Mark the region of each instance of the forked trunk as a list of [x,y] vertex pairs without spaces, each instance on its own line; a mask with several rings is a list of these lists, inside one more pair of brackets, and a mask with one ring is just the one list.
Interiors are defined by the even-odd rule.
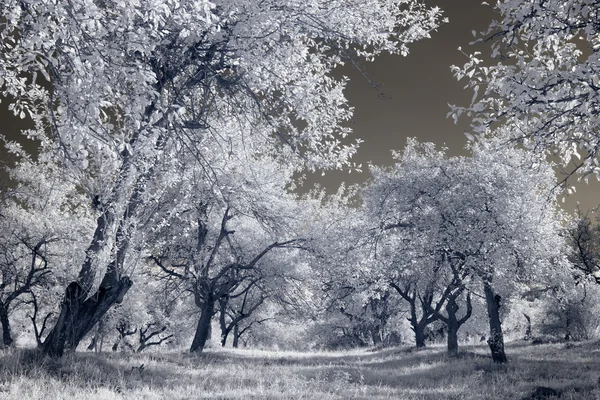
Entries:
[[201,316],[200,316],[195,334],[190,350],[190,352],[201,352],[205,346],[210,333],[211,323],[212,318],[214,311],[214,300],[210,298],[204,302],[201,311]]
[[[125,259],[130,243],[131,228],[127,226],[142,202],[142,198],[147,182],[155,173],[154,166],[140,176],[138,168],[133,161],[129,152],[123,154],[123,162],[120,168],[119,178],[112,191],[116,203],[103,205],[99,198],[97,207],[103,211],[98,217],[93,237],[87,249],[87,255],[80,269],[77,282],[73,282],[67,286],[57,322],[43,344],[43,352],[47,355],[60,358],[66,350],[75,350],[79,343],[112,306],[121,302],[133,283],[128,276],[121,276]],[[109,242],[108,235],[114,235],[115,257],[113,262],[109,264],[99,287],[95,293],[91,293],[95,275],[95,265],[97,257]],[[116,206],[121,201],[127,201],[124,213],[118,217],[115,213]],[[133,192],[128,199],[122,198],[122,193],[126,193],[132,177],[135,181]],[[165,142],[161,136],[156,140],[156,150],[162,149]],[[137,131],[130,140],[130,143],[137,143],[137,138],[141,131]],[[111,232],[117,222],[116,233]]]
[[488,344],[490,348],[493,361],[496,363],[506,363],[507,359],[504,348],[504,344],[502,328],[499,314],[501,297],[499,295],[495,294],[489,282],[484,282],[484,290],[486,299],[490,330],[490,336],[488,340]]

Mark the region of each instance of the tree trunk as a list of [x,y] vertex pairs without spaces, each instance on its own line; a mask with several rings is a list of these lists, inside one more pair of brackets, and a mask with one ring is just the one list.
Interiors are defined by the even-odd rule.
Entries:
[[3,343],[4,347],[8,347],[12,346],[13,342],[12,336],[11,334],[10,323],[8,315],[8,311],[4,303],[0,303],[0,323],[2,326],[2,335]]
[[233,342],[232,344],[233,348],[238,348],[239,344],[239,335],[240,337],[239,330],[239,326],[236,324],[233,329]]
[[531,318],[526,314],[524,312],[523,314],[525,317],[527,322],[525,335],[524,336],[524,340],[531,340],[532,336]]
[[131,280],[127,277],[119,277],[118,265],[122,265],[128,245],[127,238],[123,236],[121,224],[118,230],[121,234],[120,247],[117,251],[116,260],[108,266],[100,286],[96,292],[90,296],[95,274],[94,265],[95,256],[101,251],[107,239],[108,230],[115,218],[114,212],[110,209],[106,209],[98,218],[95,232],[78,276],[78,281],[70,283],[66,288],[59,316],[53,328],[47,337],[42,348],[44,354],[54,357],[62,357],[65,350],[75,350],[80,341],[94,326],[114,304],[122,301],[123,297],[132,285]]
[[224,347],[226,346],[227,338],[230,330],[227,325],[226,320],[226,311],[228,303],[228,299],[225,296],[219,299],[219,304],[220,310],[219,321],[221,332],[221,346]]
[[416,296],[412,296],[414,297],[409,301],[411,309],[411,315],[408,319],[411,324],[411,328],[415,334],[415,343],[417,348],[425,348],[425,330],[428,325],[434,320],[432,319],[428,319],[429,315],[424,304],[422,304],[422,311],[423,313],[420,320],[418,319],[416,307],[417,307],[416,300]]
[[486,281],[484,284],[484,289],[486,300],[489,321],[490,329],[490,337],[488,340],[488,344],[490,348],[493,361],[496,363],[506,363],[507,359],[504,348],[504,344],[502,328],[499,314],[501,297],[494,293],[490,283]]
[[458,353],[458,331],[460,327],[460,324],[456,316],[456,314],[459,308],[456,302],[456,296],[449,296],[447,306],[446,304],[446,309],[448,316],[445,322],[447,326],[448,331],[447,344],[447,349],[448,353],[454,355]]
[[211,322],[214,311],[214,299],[208,298],[204,303],[201,310],[201,316],[200,316],[195,334],[190,350],[190,352],[202,351],[209,337],[211,328]]
[[[65,350],[74,350],[82,339],[114,304],[119,304],[133,283],[128,276],[122,276],[124,262],[130,243],[131,230],[128,226],[129,221],[141,204],[146,182],[155,174],[155,165],[151,166],[149,170],[135,177],[140,172],[129,154],[123,155],[123,163],[120,168],[119,178],[112,190],[114,204],[99,204],[102,212],[97,219],[95,230],[84,261],[79,272],[77,282],[73,282],[67,286],[60,313],[55,325],[43,344],[43,353],[53,357],[62,357]],[[99,288],[94,294],[90,293],[96,274],[95,265],[97,256],[105,247],[115,222],[118,222],[115,237],[115,259],[107,268]],[[114,206],[122,201],[126,206],[122,216],[117,218]],[[122,194],[128,192],[131,177],[134,181],[133,192],[127,200]],[[159,151],[164,145],[164,139],[160,136],[156,141],[155,148]],[[137,144],[138,130],[130,140],[130,144]]]
[[133,283],[128,277],[123,277],[112,285],[107,284],[109,280],[104,281],[94,295],[86,299],[86,292],[79,283],[73,282],[67,287],[61,307],[61,312],[54,327],[44,342],[43,349],[45,354],[55,357],[61,357],[66,349],[74,351],[82,339],[86,335],[114,304],[120,303]]
[[231,330],[227,328],[224,330],[222,330],[221,337],[221,346],[224,347],[226,346],[227,340],[230,331]]
[[425,343],[425,330],[427,326],[427,324],[420,323],[416,323],[415,325],[414,323],[412,328],[415,334],[415,340],[417,349],[418,348],[423,348],[426,346]]

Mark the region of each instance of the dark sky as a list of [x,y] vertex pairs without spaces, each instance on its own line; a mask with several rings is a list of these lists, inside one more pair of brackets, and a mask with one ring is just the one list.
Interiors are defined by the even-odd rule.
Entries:
[[[378,90],[372,88],[364,77],[350,66],[340,71],[350,78],[346,91],[350,104],[355,107],[354,119],[351,124],[355,137],[363,139],[357,159],[361,163],[371,162],[378,165],[388,165],[392,163],[391,150],[402,150],[408,137],[416,137],[422,141],[429,141],[448,147],[450,155],[464,154],[463,149],[467,141],[464,132],[470,127],[467,118],[460,120],[458,126],[445,117],[449,110],[448,103],[467,106],[472,94],[463,88],[464,84],[455,80],[450,70],[451,65],[463,65],[468,58],[458,50],[459,46],[466,48],[473,39],[472,30],[483,31],[495,15],[490,6],[481,6],[481,0],[429,0],[429,4],[439,6],[450,21],[442,25],[430,38],[410,45],[410,54],[406,57],[398,55],[383,55],[371,63],[362,63],[361,67],[371,80],[378,85]],[[317,182],[331,188],[337,187],[340,182],[359,183],[369,177],[365,165],[362,173],[328,172],[324,178],[316,177]]]
[[[351,78],[346,93],[350,102],[355,108],[355,114],[351,125],[355,136],[364,140],[356,160],[362,163],[370,161],[379,165],[389,165],[392,161],[390,149],[403,149],[407,137],[413,136],[423,141],[431,141],[439,145],[447,145],[450,155],[462,154],[466,139],[464,132],[469,129],[469,121],[463,117],[456,126],[446,115],[449,110],[448,103],[467,106],[472,96],[472,91],[462,89],[465,82],[457,82],[450,71],[450,65],[463,65],[467,58],[458,49],[459,45],[467,52],[474,50],[468,43],[473,40],[472,31],[484,31],[496,14],[490,6],[481,5],[482,0],[426,0],[429,4],[439,6],[450,21],[431,34],[432,38],[412,44],[408,57],[383,55],[373,62],[362,64],[363,71],[379,86],[379,92],[371,87],[361,74],[349,67],[340,71]],[[598,184],[588,186],[580,184],[577,196],[567,199],[567,209],[572,209],[579,200],[585,210],[600,204]],[[335,190],[342,181],[349,183],[361,182],[368,176],[365,167],[363,174],[331,172],[316,180]],[[7,115],[4,102],[0,107],[0,133],[10,133],[19,128],[14,125],[14,117]]]

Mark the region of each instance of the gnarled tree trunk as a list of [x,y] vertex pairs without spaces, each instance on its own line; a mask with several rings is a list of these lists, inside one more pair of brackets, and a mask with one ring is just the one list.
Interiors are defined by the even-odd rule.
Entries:
[[[129,222],[142,204],[146,183],[155,173],[155,165],[141,174],[131,157],[131,152],[124,152],[119,178],[112,191],[112,204],[101,204],[100,199],[96,207],[102,212],[97,219],[95,232],[87,249],[87,254],[78,275],[78,280],[69,284],[66,290],[57,322],[43,344],[43,352],[49,356],[61,357],[65,350],[74,350],[83,338],[105,314],[112,306],[121,302],[133,283],[129,277],[122,275],[125,258],[129,248],[132,231]],[[115,259],[108,266],[99,287],[95,293],[91,293],[96,271],[96,258],[109,242],[108,235],[113,235],[112,227],[117,226],[114,238]],[[163,149],[165,143],[164,136],[156,139],[155,150]],[[116,215],[116,204],[126,204],[122,215]],[[130,140],[131,145],[136,145],[141,131],[137,131]],[[127,197],[128,190],[131,186],[131,179],[135,182],[133,186],[133,192]],[[149,117],[154,106],[147,106],[147,116]],[[161,156],[157,154],[156,161]]]
[[212,317],[214,313],[214,305],[215,301],[211,296],[205,299],[201,309],[201,314],[198,323],[193,341],[190,350],[190,352],[202,351],[209,337],[210,330]]
[[448,353],[453,354],[453,355],[458,353],[458,332],[460,328],[472,315],[472,305],[470,295],[467,295],[467,309],[466,313],[462,318],[458,319],[457,314],[459,307],[456,301],[457,295],[453,295],[448,298],[446,306],[448,317],[444,319],[440,315],[440,319],[446,323],[448,329],[447,348]]
[[67,287],[61,307],[61,312],[55,325],[43,344],[43,350],[45,354],[56,357],[61,357],[65,350],[75,350],[82,339],[100,320],[113,305],[121,302],[124,296],[132,285],[132,281],[128,277],[124,277],[110,285],[105,280],[92,297],[86,297],[87,293],[78,282],[73,282]]
[[499,314],[501,297],[497,294],[495,294],[489,281],[484,281],[484,289],[487,307],[490,329],[490,336],[488,340],[488,344],[490,348],[493,361],[496,363],[506,363],[507,359],[504,348],[504,344],[502,328]]

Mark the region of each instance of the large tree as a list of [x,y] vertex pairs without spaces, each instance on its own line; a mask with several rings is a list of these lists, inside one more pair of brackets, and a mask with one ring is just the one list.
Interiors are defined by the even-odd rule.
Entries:
[[[495,362],[506,362],[500,316],[501,296],[508,296],[522,284],[536,284],[542,281],[540,271],[550,275],[552,262],[564,261],[564,242],[560,236],[561,222],[555,202],[549,193],[555,182],[553,171],[549,165],[530,156],[524,151],[498,151],[496,142],[485,142],[472,147],[472,157],[448,158],[431,144],[421,144],[409,139],[407,147],[397,155],[398,163],[390,169],[373,168],[374,180],[365,190],[365,204],[377,229],[380,262],[390,276],[404,283],[391,282],[399,292],[412,295],[413,303],[420,294],[424,324],[430,319],[440,318],[450,325],[453,335],[448,349],[454,352],[455,334],[463,321],[456,316],[458,298],[465,289],[473,291],[482,286],[487,305],[490,328],[489,344]],[[467,297],[467,315],[470,315],[470,301]],[[440,314],[444,303],[447,315]],[[439,299],[432,307],[434,295]]]
[[[140,210],[153,201],[147,187],[182,152],[190,152],[209,178],[213,167],[207,159],[270,154],[282,162],[311,168],[347,166],[356,146],[341,144],[349,130],[342,123],[352,116],[343,94],[345,79],[334,79],[330,73],[336,67],[357,57],[371,60],[383,51],[406,54],[409,43],[427,36],[440,22],[440,11],[412,0],[354,2],[350,0],[293,2],[283,0],[210,2],[206,0],[163,1],[145,0],[135,2],[78,0],[65,2],[9,0],[1,3],[0,92],[17,116],[31,119],[36,127],[25,133],[40,142],[39,157],[64,167],[64,179],[76,182],[95,208],[96,226],[89,234],[89,246],[74,282],[68,285],[59,316],[43,347],[46,354],[61,356],[65,349],[73,349],[112,306],[121,301],[132,284],[126,264],[137,261],[131,239],[137,230]],[[243,154],[233,152],[232,148],[243,148]]]

